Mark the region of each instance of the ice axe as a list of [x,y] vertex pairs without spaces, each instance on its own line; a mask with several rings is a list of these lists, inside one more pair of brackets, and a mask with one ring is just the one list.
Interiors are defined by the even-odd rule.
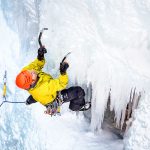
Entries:
[[69,54],[70,56],[71,52],[70,52],[68,53],[64,56],[64,57],[61,62],[62,63],[65,61]]
[[44,31],[44,30],[48,30],[48,28],[42,28],[42,30],[40,32],[38,40],[40,47],[43,47],[41,40],[42,35]]
[[[42,30],[40,32],[38,40],[40,47],[40,48],[43,47],[41,40],[42,35],[44,31],[44,30],[48,30],[48,28],[42,28]],[[68,56],[68,55],[72,53],[70,52],[66,54],[62,60],[61,63],[63,63]]]

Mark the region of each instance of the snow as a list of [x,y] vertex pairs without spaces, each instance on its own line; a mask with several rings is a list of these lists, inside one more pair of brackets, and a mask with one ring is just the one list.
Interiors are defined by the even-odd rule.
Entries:
[[[41,149],[68,150],[72,149],[75,150],[81,150],[79,149],[86,150],[88,149],[93,150],[105,149],[110,150],[119,150],[123,148],[122,142],[123,141],[118,139],[118,137],[105,131],[101,131],[100,134],[95,134],[91,132],[89,124],[82,114],[76,115],[76,113],[74,112],[69,112],[67,108],[67,104],[65,105],[61,111],[61,116],[52,117],[44,115],[43,112],[44,110],[39,108],[42,107],[38,104],[37,104],[35,105],[34,105],[32,110],[33,118],[36,122],[34,122],[34,130],[31,130],[29,133],[26,145],[25,146],[26,149]],[[40,145],[35,144],[31,144],[31,139],[33,143],[35,143],[40,140]],[[42,146],[42,148],[39,147]],[[114,146],[114,148],[111,147]],[[39,110],[38,112],[36,111]],[[37,131],[36,133],[34,132]]]
[[[19,104],[14,105],[10,104],[4,104],[0,109],[0,149],[36,149],[40,150],[51,149],[55,150],[60,149],[64,150],[71,149],[77,150],[82,149],[96,150],[100,149],[109,150],[120,150],[124,148],[128,150],[135,149],[144,150],[149,149],[150,145],[149,128],[149,102],[148,104],[150,89],[150,71],[149,67],[150,63],[150,25],[149,17],[150,15],[150,2],[146,0],[140,1],[123,0],[119,1],[115,0],[70,0],[36,0],[38,1],[28,0],[11,2],[8,0],[0,0],[0,19],[1,23],[0,28],[1,53],[0,66],[0,86],[2,94],[3,75],[7,69],[8,77],[7,84],[9,91],[7,99],[11,101],[24,101],[28,96],[27,92],[22,91],[16,87],[14,82],[17,74],[21,68],[35,58],[37,54],[37,36],[40,28],[47,27],[50,29],[44,32],[42,40],[48,51],[46,55],[47,64],[44,69],[47,73],[51,73],[55,78],[58,74],[59,64],[65,54],[71,51],[71,53],[68,57],[69,67],[68,72],[70,80],[69,86],[74,85],[79,85],[87,88],[92,84],[92,99],[91,122],[87,122],[82,113],[78,114],[69,111],[66,106],[63,105],[62,116],[50,117],[44,114],[44,107],[39,104],[35,104],[30,106]],[[142,96],[139,107],[134,113],[134,123],[125,137],[124,143],[113,134],[101,129],[101,123],[103,119],[109,92],[111,92],[111,110],[115,110],[117,123],[119,124],[121,113],[125,111],[125,107],[129,100],[130,92],[135,88],[137,93],[141,92]]]
[[142,99],[142,101],[140,101],[139,108],[135,111],[133,115],[134,121],[132,127],[133,128],[130,128],[128,133],[127,134],[125,138],[125,148],[126,150],[130,150],[131,148],[137,150],[135,149],[145,150],[149,150],[150,148],[150,135],[149,137],[150,130],[150,126],[149,122],[150,114],[149,107],[150,109],[150,102],[149,104],[150,95],[144,95]]

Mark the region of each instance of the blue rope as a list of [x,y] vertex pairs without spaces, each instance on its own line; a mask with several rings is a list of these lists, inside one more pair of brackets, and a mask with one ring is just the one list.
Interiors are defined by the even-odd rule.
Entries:
[[25,103],[25,101],[23,102],[14,102],[5,100],[0,104],[0,108],[4,103]]

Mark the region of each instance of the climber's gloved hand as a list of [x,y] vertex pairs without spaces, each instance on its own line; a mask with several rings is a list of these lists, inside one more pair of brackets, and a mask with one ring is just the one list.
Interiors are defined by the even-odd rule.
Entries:
[[64,63],[60,63],[60,69],[59,67],[60,73],[62,75],[66,74],[67,68],[68,70],[69,64],[66,62],[62,62]]
[[31,94],[26,100],[25,104],[28,105],[32,104],[37,102],[32,96]]
[[30,105],[30,103],[26,100],[25,104],[28,105]]
[[43,46],[38,49],[38,54],[37,58],[40,60],[43,60],[44,58],[44,54],[48,52],[47,51],[45,47]]

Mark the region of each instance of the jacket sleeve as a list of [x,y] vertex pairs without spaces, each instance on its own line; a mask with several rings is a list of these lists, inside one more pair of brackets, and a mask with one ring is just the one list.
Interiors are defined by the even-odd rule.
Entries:
[[38,72],[40,72],[44,66],[45,62],[45,59],[40,61],[41,60],[36,59],[28,65],[23,68],[22,71],[27,70],[34,70]]
[[65,89],[68,83],[68,75],[66,74],[64,75],[59,75],[59,77],[55,79],[50,80],[49,85],[50,90],[52,93],[57,91],[61,91],[61,90]]

